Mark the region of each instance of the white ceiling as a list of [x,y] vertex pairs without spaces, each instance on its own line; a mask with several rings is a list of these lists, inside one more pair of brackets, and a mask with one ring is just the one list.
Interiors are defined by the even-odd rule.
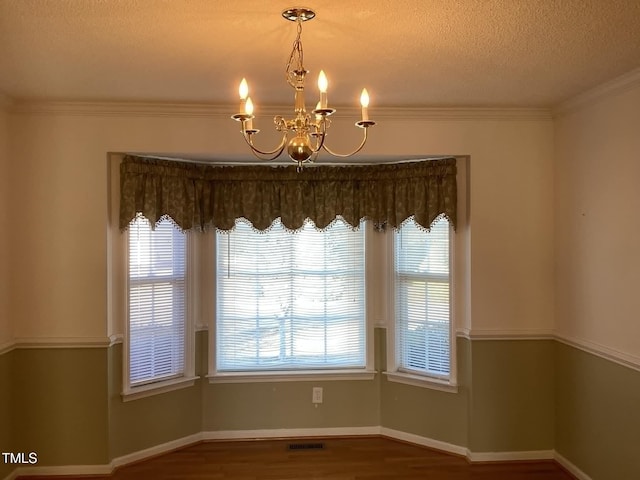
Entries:
[[[310,70],[312,92],[316,96],[315,77],[322,67],[330,80],[329,102],[335,105],[356,104],[361,87],[366,86],[372,95],[372,106],[399,107],[551,107],[640,66],[640,0],[304,0],[318,15],[304,26],[305,67]],[[284,81],[284,69],[296,31],[294,24],[280,17],[283,9],[297,5],[293,1],[233,0],[0,0],[0,91],[10,98],[97,101],[193,102],[224,105],[236,102],[238,81],[245,75],[249,81],[254,101],[262,105],[291,104],[292,91]]]

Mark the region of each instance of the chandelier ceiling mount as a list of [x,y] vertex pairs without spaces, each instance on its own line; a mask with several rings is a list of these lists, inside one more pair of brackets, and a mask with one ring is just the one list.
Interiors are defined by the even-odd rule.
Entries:
[[295,22],[300,21],[304,22],[313,19],[316,15],[314,11],[310,9],[303,7],[296,7],[287,9],[282,12],[282,16],[286,19]]
[[304,53],[301,39],[303,22],[311,20],[317,15],[313,10],[302,7],[297,7],[283,10],[282,17],[297,24],[297,35],[285,69],[286,81],[294,90],[294,118],[287,119],[279,115],[274,117],[275,129],[283,134],[280,144],[273,150],[262,150],[256,147],[253,138],[260,131],[253,128],[254,106],[249,94],[248,84],[243,77],[239,87],[240,103],[240,111],[231,118],[241,123],[241,131],[246,142],[255,156],[263,160],[273,160],[280,156],[286,148],[288,156],[297,163],[299,172],[305,163],[312,162],[322,149],[334,157],[349,157],[359,152],[364,146],[367,140],[368,128],[376,124],[368,118],[369,94],[364,88],[360,97],[362,118],[355,125],[363,130],[363,138],[360,144],[354,151],[344,154],[337,153],[329,149],[325,142],[330,122],[329,117],[337,110],[328,107],[327,98],[328,81],[324,71],[320,71],[318,78],[319,100],[316,106],[311,112],[307,112],[305,105],[305,78],[308,73],[303,64]]

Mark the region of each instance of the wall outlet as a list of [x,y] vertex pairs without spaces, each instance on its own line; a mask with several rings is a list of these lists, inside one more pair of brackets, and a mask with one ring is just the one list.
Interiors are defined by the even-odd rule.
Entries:
[[316,404],[323,403],[323,388],[321,387],[313,387],[312,396],[312,403]]

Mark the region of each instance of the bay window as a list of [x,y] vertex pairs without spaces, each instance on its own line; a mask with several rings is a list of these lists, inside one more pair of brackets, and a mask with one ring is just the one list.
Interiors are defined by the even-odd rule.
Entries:
[[[388,326],[388,378],[421,378],[451,384],[455,374],[455,350],[451,310],[451,272],[450,245],[457,208],[456,159],[448,158],[382,165],[319,166],[298,171],[289,167],[218,166],[126,155],[119,164],[119,209],[112,222],[125,232],[127,271],[122,275],[115,266],[111,277],[128,282],[125,298],[118,302],[127,319],[124,330],[124,395],[173,384],[193,384],[195,356],[193,348],[196,324],[209,329],[209,377],[211,382],[302,379],[307,375],[331,378],[373,378],[373,329],[367,313],[367,289],[371,294],[376,322]],[[385,320],[382,307],[389,302],[394,305]],[[384,283],[394,284],[388,296],[384,294]],[[390,244],[388,256],[381,245]],[[113,325],[118,317],[110,314]],[[373,233],[374,228],[387,233]]]

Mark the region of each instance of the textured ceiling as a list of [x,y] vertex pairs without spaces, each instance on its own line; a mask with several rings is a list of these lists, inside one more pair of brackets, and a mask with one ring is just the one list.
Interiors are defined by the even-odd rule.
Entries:
[[[323,68],[330,80],[329,102],[335,105],[356,104],[360,89],[366,85],[372,96],[372,104],[390,107],[493,106],[550,107],[640,66],[640,0],[308,0],[305,5],[316,10],[317,18],[304,24],[305,67],[310,70],[314,97],[316,72]],[[0,92],[11,98],[66,100],[193,102],[226,105],[236,101],[238,80],[248,77],[254,101],[265,106],[290,103],[292,92],[284,81],[284,69],[295,34],[295,25],[281,18],[281,11],[296,4],[289,1],[227,0],[0,0]]]

